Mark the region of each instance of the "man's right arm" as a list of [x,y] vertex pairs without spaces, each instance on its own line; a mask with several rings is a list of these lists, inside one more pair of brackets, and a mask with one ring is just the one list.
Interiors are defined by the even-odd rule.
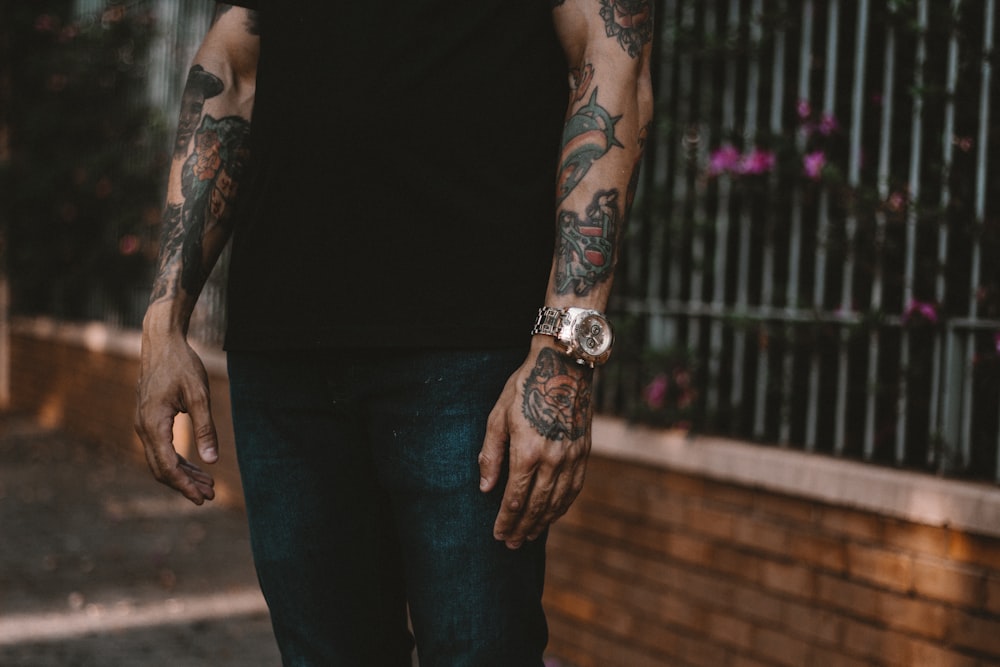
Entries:
[[254,96],[259,45],[257,12],[220,3],[212,26],[195,57],[185,87],[169,176],[158,264],[150,302],[144,321],[136,426],[154,477],[197,504],[214,498],[213,477],[177,454],[172,438],[174,416],[183,411],[191,416],[200,457],[209,464],[218,459],[218,443],[210,410],[207,377],[203,365],[187,343],[186,336],[191,313],[208,276],[231,233],[233,209],[249,154],[249,129]]

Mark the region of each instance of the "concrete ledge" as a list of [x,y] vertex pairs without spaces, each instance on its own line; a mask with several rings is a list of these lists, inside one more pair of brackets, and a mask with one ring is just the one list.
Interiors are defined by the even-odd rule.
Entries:
[[859,509],[929,525],[955,528],[990,536],[1000,536],[1000,488],[984,483],[945,479],[922,473],[888,468],[816,454],[719,438],[699,436],[689,437],[685,432],[665,431],[633,425],[619,419],[600,417],[595,420],[593,432],[593,451],[604,456],[672,469],[681,472],[851,508]]
[[[58,342],[95,352],[128,358],[138,359],[141,351],[141,332],[137,330],[112,327],[99,322],[77,323],[68,323],[45,317],[30,318],[26,317],[12,318],[10,330],[12,334],[38,339]],[[227,374],[225,353],[221,350],[202,346],[192,341],[192,346],[202,359],[207,371],[212,375]]]

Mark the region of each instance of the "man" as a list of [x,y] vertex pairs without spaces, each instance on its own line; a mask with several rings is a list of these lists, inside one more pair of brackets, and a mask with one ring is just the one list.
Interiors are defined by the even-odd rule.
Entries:
[[540,666],[548,633],[541,605],[546,530],[569,506],[581,489],[589,449],[593,368],[610,353],[611,329],[603,315],[652,107],[648,65],[653,26],[650,0],[413,0],[385,3],[249,0],[223,5],[196,58],[189,83],[207,92],[195,135],[180,134],[171,171],[159,268],[145,324],[137,424],[153,475],[198,504],[214,497],[212,476],[174,451],[170,428],[178,411],[191,414],[200,458],[212,464],[219,456],[204,368],[185,340],[188,319],[210,269],[232,231],[227,343],[234,421],[255,561],[285,665],[407,666],[414,643],[406,624],[408,609],[422,667]]

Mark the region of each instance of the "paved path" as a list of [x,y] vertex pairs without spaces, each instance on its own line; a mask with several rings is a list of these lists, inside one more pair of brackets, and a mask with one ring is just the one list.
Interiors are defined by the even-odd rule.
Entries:
[[275,667],[281,663],[272,639],[266,608],[256,586],[243,513],[217,506],[196,507],[154,482],[136,458],[118,458],[97,446],[42,429],[26,420],[0,414],[0,667]]

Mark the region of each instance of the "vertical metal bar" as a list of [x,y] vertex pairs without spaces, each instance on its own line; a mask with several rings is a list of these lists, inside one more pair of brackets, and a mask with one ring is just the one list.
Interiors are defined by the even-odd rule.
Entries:
[[[758,18],[762,9],[761,0],[754,0],[750,18],[749,58],[747,74],[747,89],[746,116],[743,132],[745,146],[755,141],[758,127],[760,78],[759,47],[761,36],[761,26]],[[751,197],[744,197],[741,202],[740,224],[737,232],[739,236],[739,247],[737,271],[738,279],[735,311],[741,316],[745,316],[749,303],[749,290],[753,216]],[[743,379],[745,373],[746,337],[746,326],[736,326],[734,332],[734,358],[732,368],[731,403],[735,414],[742,415],[744,398]]]
[[[849,145],[848,186],[856,190],[860,184],[861,140],[863,129],[863,103],[868,35],[869,0],[860,0],[857,11],[855,59],[851,108],[851,124]],[[835,414],[835,428],[834,451],[835,455],[842,455],[846,441],[847,399],[849,360],[848,345],[850,332],[847,324],[841,327],[838,355],[838,378]],[[853,311],[854,246],[858,223],[856,213],[852,210],[848,214],[845,224],[845,257],[841,290],[841,313],[846,314]]]
[[[802,249],[802,223],[803,205],[800,192],[797,188],[793,194],[788,260],[788,283],[786,287],[786,311],[797,308],[800,296],[800,261]],[[805,0],[802,4],[801,30],[802,34],[799,56],[798,100],[808,100],[810,96],[809,80],[812,51],[814,19],[814,0]],[[790,413],[793,396],[794,376],[794,353],[790,347],[784,354],[782,373],[783,379],[782,415],[778,441],[785,446],[791,441],[791,420]],[[797,141],[800,152],[804,145],[804,141],[800,132]]]
[[[694,222],[691,253],[692,269],[690,295],[690,303],[701,306],[705,300],[704,288],[707,217],[705,193],[696,191],[694,195]],[[712,135],[708,114],[715,91],[710,84],[712,73],[711,60],[702,54],[697,65],[700,69],[700,100],[698,104],[697,124],[698,140],[698,165],[706,164]],[[700,348],[702,317],[694,316],[689,319],[687,346],[690,351]],[[703,25],[706,32],[716,25],[714,1],[704,5]]]
[[[684,249],[681,242],[684,236],[686,201],[688,196],[687,179],[689,160],[688,132],[691,119],[690,109],[692,104],[693,58],[689,50],[685,49],[678,56],[678,104],[675,115],[679,128],[683,128],[682,145],[677,148],[680,152],[675,162],[675,170],[672,178],[673,194],[673,206],[668,227],[672,232],[669,244],[669,257],[667,299],[669,303],[680,304],[682,297],[682,261]],[[659,326],[650,341],[654,348],[674,346],[678,340],[676,316],[654,318]],[[696,6],[692,3],[682,5],[681,30],[694,30]]]
[[[817,310],[823,310],[826,281],[827,247],[830,233],[830,192],[824,188],[820,195],[818,225],[815,252],[815,260],[813,304]],[[828,31],[823,113],[833,115],[835,111],[836,93],[837,55],[840,9],[839,0],[830,0],[828,11]],[[809,399],[807,411],[807,423],[806,446],[810,451],[816,447],[820,380],[821,370],[819,348],[813,350],[810,362],[809,389]]]
[[[771,81],[771,111],[769,124],[772,135],[777,136],[782,132],[782,107],[784,95],[784,66],[786,57],[785,50],[785,30],[779,27],[775,29]],[[754,438],[763,439],[765,434],[767,401],[769,380],[769,344],[760,346],[757,361],[757,386],[755,398]],[[761,304],[766,307],[774,305],[774,273],[775,267],[774,224],[773,215],[768,215],[766,221],[766,237],[764,245],[762,273]],[[761,323],[763,335],[769,339],[771,327],[768,322]],[[781,185],[777,178],[772,174],[771,192],[774,193]],[[784,13],[787,3],[781,2],[778,7],[779,12]]]
[[[979,233],[985,222],[987,184],[987,160],[990,120],[990,101],[992,66],[989,56],[982,59],[979,122],[977,143],[975,210],[975,225],[978,231],[973,235],[974,243],[971,277],[970,319],[978,320],[978,303],[974,296],[980,284],[982,246]],[[960,447],[963,466],[971,464],[971,435],[972,407],[974,402],[973,389],[973,378],[975,347],[975,329],[967,333],[966,352],[965,385],[963,392],[962,431]],[[994,46],[993,38],[995,15],[995,3],[991,0],[985,6],[984,22],[983,53],[992,55]],[[1000,461],[998,459],[996,477],[1000,481]]]
[[[953,158],[953,140],[955,124],[955,98],[958,75],[958,30],[953,26],[949,39],[946,87],[945,112],[942,143],[944,169],[942,169],[939,205],[940,217],[938,221],[938,250],[936,272],[935,299],[938,304],[943,304],[946,297],[946,276],[945,267],[947,263],[949,241],[947,212],[951,202],[950,181]],[[934,334],[932,358],[931,397],[929,409],[928,429],[931,439],[926,454],[927,465],[933,465],[936,459],[944,460],[939,451],[942,435],[940,424],[940,408],[944,397],[942,391],[942,333],[938,331]],[[952,0],[951,7],[953,16],[957,15],[961,0]]]
[[[923,127],[923,101],[924,69],[926,58],[926,33],[928,22],[928,0],[918,0],[918,30],[913,88],[914,93],[912,116],[910,167],[909,177],[910,199],[906,220],[905,263],[903,294],[904,309],[912,301],[916,254],[917,210],[915,203],[920,199],[920,171],[922,155]],[[904,326],[901,335],[899,393],[897,411],[897,420],[894,459],[897,464],[901,464],[905,457],[907,428],[906,424],[909,386],[907,381],[910,361],[910,334]]]
[[[662,283],[664,258],[667,250],[667,237],[672,220],[668,214],[661,213],[660,208],[652,212],[652,229],[650,235],[648,251],[648,268],[646,288],[646,297],[651,310],[662,301]],[[670,183],[669,166],[672,160],[680,161],[684,158],[679,155],[679,138],[676,124],[672,124],[656,147],[660,154],[653,163],[654,169],[653,182],[665,189]],[[673,39],[663,39],[663,57],[660,70],[660,90],[673,91],[673,68],[677,50]],[[649,316],[647,327],[647,346],[655,348],[666,338],[662,316]],[[676,16],[676,3],[671,0],[667,0],[664,15]],[[677,104],[675,97],[671,94],[667,99],[669,104]],[[677,113],[669,113],[672,118]]]
[[[890,25],[887,29],[884,52],[883,91],[878,170],[878,192],[880,201],[886,201],[890,195],[890,171],[895,85],[895,28]],[[878,369],[880,357],[880,329],[876,326],[869,332],[866,414],[863,456],[865,460],[871,460],[874,455],[878,384],[879,378]],[[883,210],[876,213],[876,254],[871,296],[871,312],[881,311],[883,296],[882,253],[886,230],[886,217]]]
[[[725,306],[726,270],[728,263],[728,245],[729,241],[731,185],[729,179],[721,178],[718,184],[718,211],[713,274],[714,287],[713,294],[713,310],[717,315],[713,317],[710,335],[709,382],[707,406],[710,413],[716,413],[720,407],[720,393],[721,362],[723,343],[723,324],[718,315]],[[722,127],[724,132],[733,128],[735,124],[736,84],[737,73],[733,57],[728,57],[726,64],[726,71],[723,98],[723,110]],[[727,30],[739,29],[739,0],[730,0]]]

